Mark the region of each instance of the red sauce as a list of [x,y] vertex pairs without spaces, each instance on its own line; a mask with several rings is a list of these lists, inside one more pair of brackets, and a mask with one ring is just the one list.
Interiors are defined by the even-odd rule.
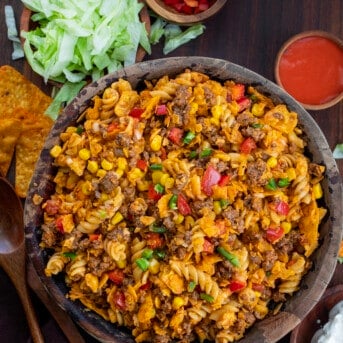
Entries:
[[279,67],[279,75],[281,83],[285,90],[301,103],[312,105],[319,105],[327,102],[333,99],[343,92],[343,49],[337,44],[326,38],[318,36],[314,36],[300,39],[291,44],[285,51],[281,57]]

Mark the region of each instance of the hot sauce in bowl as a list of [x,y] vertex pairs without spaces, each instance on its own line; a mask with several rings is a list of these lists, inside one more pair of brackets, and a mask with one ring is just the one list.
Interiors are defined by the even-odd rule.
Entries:
[[331,106],[343,99],[343,43],[337,38],[325,32],[319,31],[309,31],[297,35],[293,37],[284,44],[277,57],[275,69],[275,74],[276,82],[281,86],[307,109],[323,109]]

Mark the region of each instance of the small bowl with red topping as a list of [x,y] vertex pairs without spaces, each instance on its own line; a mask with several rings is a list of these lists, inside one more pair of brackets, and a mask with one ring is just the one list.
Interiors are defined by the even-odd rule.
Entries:
[[227,0],[146,0],[146,4],[157,14],[164,19],[170,22],[185,26],[190,25],[197,23],[203,22],[208,19],[212,17],[220,11],[223,7],[226,4]]

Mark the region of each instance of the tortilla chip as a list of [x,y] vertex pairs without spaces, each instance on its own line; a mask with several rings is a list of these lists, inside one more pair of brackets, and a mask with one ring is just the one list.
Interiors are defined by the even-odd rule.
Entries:
[[0,175],[6,176],[12,160],[16,144],[19,137],[22,129],[22,125],[20,121],[16,119],[12,119],[8,118],[9,119],[0,119]]
[[30,130],[23,131],[18,140],[16,148],[15,188],[15,189],[19,197],[25,198],[28,190],[33,173],[34,173],[35,165],[39,157],[45,141],[45,139],[49,132],[51,128],[38,128]]
[[18,108],[22,108],[31,113],[39,114],[43,114],[52,101],[52,99],[43,92],[35,85],[15,69],[8,65],[0,66],[0,117],[12,117]]

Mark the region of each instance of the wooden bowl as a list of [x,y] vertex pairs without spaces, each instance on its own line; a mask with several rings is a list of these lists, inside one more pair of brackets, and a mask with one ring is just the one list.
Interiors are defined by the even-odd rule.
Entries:
[[197,14],[185,14],[178,12],[170,6],[166,5],[163,0],[146,0],[146,4],[157,14],[166,20],[170,22],[182,25],[188,26],[196,23],[200,23],[205,21],[212,17],[220,11],[227,1],[228,0],[216,0],[214,4],[208,8],[208,10],[201,12]]
[[330,288],[326,290],[323,296],[320,300],[308,314],[304,319],[292,332],[290,340],[290,343],[310,343],[312,338],[317,331],[327,323],[330,310],[339,302],[343,300],[343,285],[337,285],[337,286]]
[[[31,19],[32,11],[26,7],[24,7],[20,18],[20,32],[23,31],[27,32],[37,27],[37,23],[31,21]],[[145,22],[145,27],[149,35],[151,27],[150,18],[147,7],[145,6],[144,6],[141,11],[139,15],[140,15],[140,19],[144,24]],[[146,52],[140,45],[137,50],[136,57],[136,62],[141,62],[144,58],[146,54]],[[51,83],[56,85],[61,86],[60,84],[54,81],[50,81]],[[21,38],[21,43],[24,44],[25,39]]]
[[319,300],[332,277],[336,264],[337,254],[342,236],[342,189],[338,169],[327,142],[322,132],[311,116],[289,95],[281,88],[259,75],[245,68],[224,60],[212,58],[190,56],[167,58],[147,61],[128,67],[106,76],[84,88],[80,93],[65,109],[56,122],[44,146],[33,177],[24,209],[24,218],[26,234],[27,252],[39,276],[54,300],[71,315],[74,320],[88,332],[102,342],[123,342],[134,343],[132,336],[125,330],[100,318],[97,314],[87,310],[79,303],[68,300],[65,296],[68,290],[61,275],[53,278],[47,277],[44,272],[46,262],[48,258],[46,251],[42,251],[39,246],[41,239],[41,228],[43,212],[40,205],[34,202],[37,195],[46,200],[54,191],[53,176],[56,170],[52,163],[53,159],[49,152],[52,147],[60,142],[59,135],[68,126],[75,125],[78,118],[89,105],[94,97],[120,78],[124,78],[130,82],[134,88],[143,84],[144,80],[156,79],[165,75],[174,76],[188,68],[205,73],[214,79],[223,80],[231,79],[237,82],[254,85],[258,91],[270,95],[275,103],[285,103],[293,111],[299,113],[299,123],[305,135],[308,148],[314,162],[320,163],[326,166],[325,176],[322,184],[324,194],[323,199],[329,212],[320,225],[320,245],[313,256],[313,267],[303,279],[298,292],[286,303],[284,308],[277,315],[266,318],[254,325],[240,342],[245,343],[267,342],[272,343],[277,341],[296,327]]
[[343,41],[328,32],[318,31],[308,31],[300,33],[292,37],[283,44],[277,55],[274,71],[276,82],[297,100],[302,104],[304,108],[311,110],[321,110],[333,106],[343,99],[343,81],[342,77],[343,59]]

